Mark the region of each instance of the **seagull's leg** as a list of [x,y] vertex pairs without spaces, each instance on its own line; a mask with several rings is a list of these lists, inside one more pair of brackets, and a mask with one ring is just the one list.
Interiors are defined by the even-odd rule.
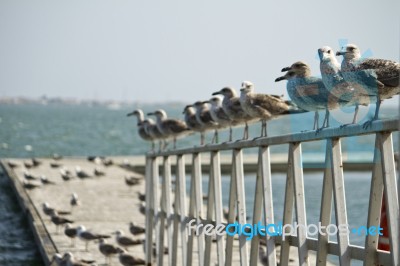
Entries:
[[357,123],[357,117],[359,109],[359,104],[356,104],[355,109],[355,111],[352,123],[353,124]]
[[316,133],[317,134],[324,128],[329,127],[329,117],[330,113],[328,109],[326,109],[324,120],[322,126],[319,128],[317,128]]
[[229,129],[229,142],[233,141],[232,140],[232,126],[230,126]]
[[243,135],[243,140],[247,140],[248,138],[248,124],[249,123],[245,122],[244,134]]
[[86,241],[85,246],[85,251],[88,251],[88,241]]
[[317,130],[319,127],[319,115],[318,111],[315,111],[314,119],[314,123],[313,130]]
[[378,94],[377,99],[375,113],[374,117],[371,119],[367,121],[363,124],[363,128],[366,129],[371,126],[373,121],[377,120],[379,116],[380,107],[381,103],[381,99],[380,99]]
[[211,141],[211,145],[212,144],[216,143],[217,135],[218,133],[216,129],[215,129],[213,137]]
[[204,146],[205,138],[204,132],[201,132],[200,135],[200,143],[201,147],[203,144]]
[[174,137],[173,142],[173,149],[176,149],[176,137]]
[[155,142],[154,141],[151,142],[152,144],[151,148],[152,146],[151,151],[154,151],[155,147]]

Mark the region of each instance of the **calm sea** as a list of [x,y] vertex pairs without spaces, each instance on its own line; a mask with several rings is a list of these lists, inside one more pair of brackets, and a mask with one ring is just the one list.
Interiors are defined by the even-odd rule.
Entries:
[[[66,156],[109,155],[140,155],[149,150],[150,145],[139,138],[136,132],[136,121],[133,117],[127,118],[126,114],[136,108],[141,108],[147,112],[163,107],[171,117],[182,118],[182,111],[184,104],[178,104],[124,106],[74,105],[37,104],[17,105],[0,105],[0,158],[48,157],[55,153]],[[26,221],[14,198],[4,177],[0,177],[0,265],[37,265],[38,255]],[[350,226],[366,225],[366,220],[370,182],[370,174],[363,172],[345,172],[346,196]],[[268,135],[273,136],[312,129],[313,112],[283,117],[268,123]],[[319,214],[322,182],[322,168],[320,172],[305,173],[305,186],[307,210],[307,219],[309,223],[317,223]],[[342,151],[347,156],[356,156],[360,159],[371,159],[373,154],[374,136],[369,136],[346,138],[342,139]],[[285,174],[273,173],[275,213],[276,222],[282,220]],[[333,112],[330,126],[336,126],[351,121],[353,110],[348,108]],[[313,157],[324,156],[325,141],[303,144],[303,153]],[[248,212],[251,212],[255,181],[254,175],[248,174],[246,181],[246,193],[248,197]],[[178,148],[199,145],[199,136],[195,134],[178,141]],[[382,106],[381,118],[385,119],[398,116],[398,108]],[[361,108],[360,121],[372,117],[373,108]],[[271,147],[271,154],[280,153],[287,153],[287,145]],[[363,245],[363,236],[350,235],[351,244]],[[261,127],[257,124],[250,127],[250,137],[258,137]],[[242,135],[242,128],[235,128],[234,138],[239,139]],[[229,187],[229,176],[224,176],[222,181],[225,188]],[[394,135],[395,151],[398,151],[398,133]],[[227,132],[222,132],[219,139],[223,141],[227,139]],[[223,204],[227,205],[229,193],[224,193]],[[207,192],[207,183],[204,182],[203,190]],[[244,152],[253,153],[257,150],[251,149]],[[211,133],[206,138],[211,140]],[[323,113],[319,115],[322,121]]]

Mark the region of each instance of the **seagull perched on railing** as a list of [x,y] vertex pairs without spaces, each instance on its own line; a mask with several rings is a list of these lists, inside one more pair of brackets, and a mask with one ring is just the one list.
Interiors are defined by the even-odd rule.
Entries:
[[196,117],[196,108],[193,106],[195,105],[186,105],[183,111],[184,117],[185,122],[189,129],[200,133],[200,145],[204,145],[204,134],[205,130],[202,124],[199,123]]
[[136,116],[137,118],[138,133],[141,138],[146,141],[151,141],[152,145],[152,150],[154,150],[154,146],[155,146],[154,142],[154,138],[146,131],[145,126],[143,122],[146,121],[151,124],[154,124],[154,121],[151,119],[150,118],[146,119],[144,118],[144,114],[142,110],[141,109],[137,109],[132,112],[127,114],[127,116]]
[[171,119],[167,118],[167,115],[165,111],[161,109],[160,109],[153,112],[147,114],[156,116],[156,123],[159,130],[163,135],[168,136],[168,138],[172,138],[173,140],[174,146],[174,150],[176,147],[176,140],[177,138],[189,133],[190,131],[185,122],[181,120],[175,119]]
[[267,136],[266,122],[271,119],[279,115],[285,114],[289,114],[289,111],[294,108],[289,101],[283,99],[282,96],[266,94],[254,93],[254,84],[248,81],[244,81],[242,84],[240,100],[240,103],[244,111],[250,116],[255,119],[262,121],[261,134],[260,138]]
[[225,87],[218,91],[213,93],[212,95],[216,95],[220,94],[224,96],[222,103],[222,107],[225,112],[232,121],[235,121],[235,123],[244,123],[245,125],[243,137],[243,139],[248,139],[248,123],[255,121],[255,119],[253,118],[245,112],[241,105],[239,97],[238,97],[236,92],[233,88],[229,87]]
[[235,123],[234,121],[230,119],[223,109],[222,105],[222,101],[221,97],[217,96],[214,96],[207,102],[211,104],[210,113],[210,114],[213,120],[218,123],[218,126],[216,130],[215,128],[215,135],[216,133],[218,138],[218,129],[229,127],[230,131],[229,132],[229,141],[232,141],[232,127]]
[[[325,86],[322,79],[311,75],[311,70],[308,64],[301,61],[299,61],[294,63],[289,67],[282,68],[282,72],[287,71],[285,75],[277,78],[275,82],[283,80],[287,80],[287,91],[290,98],[297,106],[304,110],[315,112],[313,130],[320,130],[325,127],[329,127],[329,110],[339,107],[343,103],[345,104],[349,102],[343,99],[335,97]],[[325,117],[321,128],[319,126],[319,117],[318,110],[325,110]]]
[[[207,101],[198,101],[193,104],[193,105],[196,111],[196,118],[197,122],[201,125],[204,131],[215,130],[218,128],[218,122],[214,121],[211,115],[209,106]],[[217,135],[215,133],[212,140],[213,144],[216,139]],[[202,141],[203,143],[201,144],[204,144],[204,140]]]
[[318,52],[320,60],[320,69],[323,82],[328,91],[342,102],[348,101],[350,105],[355,105],[355,111],[352,123],[356,123],[359,107],[360,104],[364,105],[368,105],[370,101],[370,97],[373,97],[373,95],[369,95],[365,90],[361,90],[356,88],[349,83],[344,80],[340,67],[340,66],[335,56],[332,48],[328,46],[325,46],[318,49]]
[[400,86],[399,82],[400,78],[400,63],[391,60],[370,58],[361,58],[361,54],[359,48],[353,44],[348,44],[342,48],[342,50],[337,52],[336,55],[343,55],[343,60],[341,66],[342,75],[346,82],[357,88],[359,90],[363,90],[376,98],[376,107],[374,116],[372,120],[368,121],[364,124],[364,128],[370,126],[372,121],[378,119],[381,101],[391,98],[400,93]]

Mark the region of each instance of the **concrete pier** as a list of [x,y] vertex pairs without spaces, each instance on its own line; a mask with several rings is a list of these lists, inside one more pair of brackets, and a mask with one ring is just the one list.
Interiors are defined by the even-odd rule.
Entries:
[[[144,157],[112,157],[113,164],[109,166],[88,161],[86,158],[65,158],[56,162],[62,165],[56,168],[51,166],[52,159],[46,158],[38,160],[42,162],[39,166],[28,169],[24,166],[24,161],[31,161],[27,159],[10,159],[18,165],[14,168],[9,167],[6,158],[1,163],[11,181],[20,204],[26,213],[37,244],[45,265],[49,265],[55,253],[63,254],[67,252],[73,253],[75,257],[87,260],[95,260],[97,265],[106,265],[104,256],[100,253],[97,242],[90,243],[87,252],[83,241],[76,239],[74,247],[71,244],[71,240],[65,235],[63,226],[57,233],[56,227],[42,211],[42,204],[47,201],[50,206],[60,210],[71,211],[70,215],[64,216],[74,222],[72,226],[84,225],[88,229],[94,232],[112,236],[106,241],[117,246],[115,237],[112,233],[121,229],[126,235],[136,239],[144,239],[144,235],[134,237],[130,234],[128,225],[131,221],[145,227],[145,216],[139,212],[139,205],[138,192],[144,193],[145,189],[144,178],[139,185],[128,187],[125,183],[124,177],[135,175],[143,178],[142,174],[131,171],[134,166],[144,165]],[[43,175],[56,184],[42,185],[33,189],[25,189],[24,184],[24,170],[38,177]],[[143,244],[129,248],[128,252],[136,257],[144,259]],[[61,179],[60,168],[70,169],[74,177],[68,181]],[[234,241],[234,253],[233,262],[237,266],[240,262],[238,241]],[[72,193],[76,193],[82,205],[72,208],[70,204],[70,198]],[[80,178],[76,176],[75,169],[78,165],[82,170],[90,174],[89,178]],[[298,265],[296,248],[291,248],[293,260],[290,265]],[[105,176],[94,176],[94,168],[104,171]],[[111,265],[120,265],[117,255],[111,259]],[[211,256],[211,261],[216,261],[216,246]],[[29,181],[35,184],[41,184],[40,180]],[[197,249],[197,241],[194,241],[194,254]],[[192,265],[198,264],[196,254]],[[311,260],[315,260],[315,256],[310,254]],[[182,264],[178,255],[178,266]],[[167,264],[168,260],[166,256],[163,263]]]

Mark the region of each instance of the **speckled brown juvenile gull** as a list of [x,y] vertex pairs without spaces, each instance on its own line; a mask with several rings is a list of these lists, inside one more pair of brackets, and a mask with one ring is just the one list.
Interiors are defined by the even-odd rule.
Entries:
[[381,101],[391,98],[400,93],[400,88],[399,84],[400,76],[400,63],[391,60],[370,58],[361,58],[361,54],[359,48],[353,44],[349,44],[344,46],[341,51],[337,52],[337,55],[342,55],[343,59],[341,69],[344,79],[349,83],[360,86],[370,94],[376,96],[376,106],[374,118],[363,125],[368,128],[372,121],[378,119]]

